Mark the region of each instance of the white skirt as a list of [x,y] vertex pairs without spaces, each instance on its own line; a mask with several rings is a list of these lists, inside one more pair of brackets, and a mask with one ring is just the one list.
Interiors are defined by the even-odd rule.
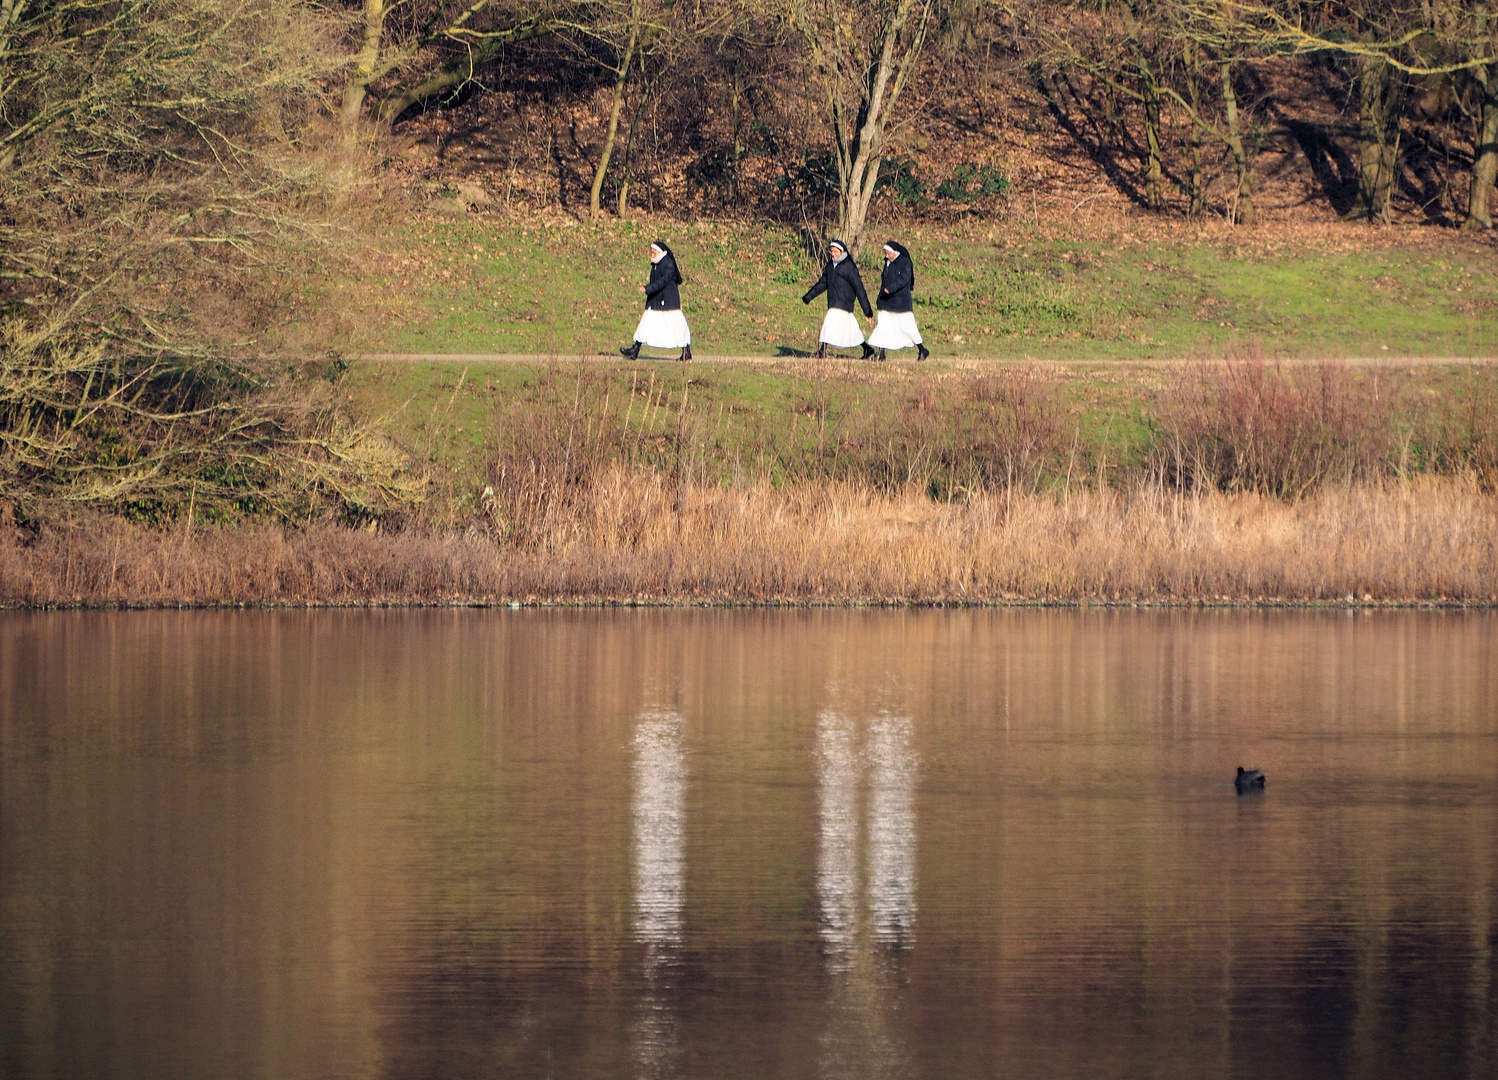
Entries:
[[829,307],[821,327],[819,341],[838,348],[850,348],[862,345],[865,339],[853,312]]
[[684,348],[691,344],[691,334],[683,313],[680,309],[665,311],[647,308],[644,313],[634,333],[634,340],[655,348]]
[[868,343],[872,346],[884,349],[898,349],[914,347],[921,344],[922,340],[916,324],[913,312],[892,312],[880,309],[876,326],[868,338]]

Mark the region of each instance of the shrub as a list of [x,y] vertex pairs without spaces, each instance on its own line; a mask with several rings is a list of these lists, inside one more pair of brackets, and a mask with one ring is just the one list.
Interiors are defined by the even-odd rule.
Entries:
[[1391,394],[1379,394],[1366,382],[1355,379],[1345,366],[1331,363],[1289,368],[1255,359],[1201,363],[1161,410],[1155,456],[1160,473],[1178,488],[1257,492],[1291,498],[1302,497],[1327,482],[1369,478],[1385,471],[1395,440],[1396,403]]
[[839,191],[837,165],[830,150],[803,157],[774,182],[776,189],[785,195],[798,194],[803,197],[824,200],[837,199]]
[[890,188],[897,203],[915,210],[928,205],[932,202],[915,173],[915,162],[909,158],[886,158],[881,164],[879,177],[876,183],[876,192]]
[[1009,180],[993,167],[962,164],[954,168],[952,175],[938,186],[935,193],[937,198],[969,203],[981,198],[1005,196],[1010,186]]
[[186,515],[206,520],[258,513],[282,520],[301,520],[333,510],[346,520],[367,521],[420,500],[424,479],[407,470],[405,456],[367,424],[352,422],[307,380],[280,387],[235,366],[168,359],[113,359],[99,346],[79,347],[44,331],[26,331],[15,322],[0,325],[0,500],[11,501],[27,519],[45,511],[47,504],[97,507],[154,523]]

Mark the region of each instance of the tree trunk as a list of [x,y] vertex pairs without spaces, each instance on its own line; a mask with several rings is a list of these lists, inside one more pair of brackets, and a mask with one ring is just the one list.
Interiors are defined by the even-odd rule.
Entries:
[[976,48],[979,43],[975,30],[975,26],[980,16],[980,0],[953,0],[940,35],[941,44],[948,49],[968,51]]
[[[3,64],[10,51],[12,39],[28,6],[26,0],[0,0],[0,64]],[[3,105],[3,98],[0,98],[0,105]]]
[[873,198],[883,157],[882,149],[878,152],[869,152],[862,154],[852,169],[840,195],[839,233],[852,252],[860,252],[868,208]]
[[371,81],[378,63],[384,24],[385,12],[384,0],[365,0],[363,15],[363,41],[345,90],[341,111],[341,122],[346,129],[351,129],[356,125]]
[[592,184],[590,198],[590,216],[596,220],[601,216],[600,201],[602,187],[616,140],[619,119],[630,68],[639,36],[639,6],[637,2],[632,9],[632,28],[622,63],[617,72],[608,128],[599,161]]
[[653,89],[653,80],[646,78],[642,54],[640,67],[643,83],[634,115],[631,120],[624,150],[622,165],[623,176],[620,185],[617,207],[618,216],[622,218],[626,215],[628,207],[628,195],[633,176],[632,169],[632,150],[634,136],[638,129],[642,113]]
[[1139,67],[1143,85],[1143,97],[1146,143],[1146,158],[1144,178],[1144,191],[1147,207],[1155,212],[1163,209],[1165,204],[1162,178],[1160,126],[1161,122],[1161,101],[1158,85],[1153,70],[1144,62]]
[[1468,214],[1461,228],[1470,231],[1493,228],[1493,202],[1495,183],[1498,183],[1498,67],[1473,69],[1473,75],[1481,90],[1480,106],[1477,120]]
[[1190,114],[1193,121],[1191,125],[1188,218],[1198,218],[1205,210],[1205,195],[1202,182],[1203,169],[1202,162],[1202,151],[1203,137],[1200,122],[1200,57],[1193,43],[1187,42],[1183,48],[1191,105]]
[[1359,106],[1359,179],[1357,196],[1343,220],[1364,220],[1384,225],[1389,222],[1389,209],[1398,160],[1401,128],[1407,95],[1406,84],[1381,57],[1365,57],[1360,59],[1357,82]]
[[1256,218],[1252,197],[1251,177],[1241,132],[1239,116],[1231,75],[1232,60],[1225,60],[1220,62],[1222,87],[1227,125],[1227,141],[1233,156],[1238,182],[1235,213],[1229,213],[1237,222],[1251,226],[1255,224]]
[[[932,0],[899,0],[875,22],[876,30],[868,54],[873,59],[863,71],[861,82],[839,76],[847,59],[828,55],[829,42],[842,37],[814,20],[802,23],[802,31],[822,73],[831,111],[839,185],[839,232],[855,257],[860,252],[867,212],[875,193],[888,129],[894,108],[923,48]],[[857,105],[851,112],[844,106],[845,94],[857,93]]]
[[[868,207],[872,200],[883,158],[883,130],[871,122],[864,109],[860,110],[852,125],[851,140],[845,134],[846,121],[834,109],[833,124],[838,146],[837,161],[839,184],[839,212],[838,233],[855,256],[862,251],[861,241]],[[875,70],[884,73],[886,68],[882,62]]]
[[[482,34],[464,55],[432,73],[416,85],[405,84],[397,87],[379,106],[378,116],[381,123],[393,123],[408,109],[472,78],[475,71],[507,45],[516,44],[551,33],[563,24],[547,13],[530,16],[504,30]],[[386,71],[390,70],[391,60],[380,66]],[[465,18],[476,9],[476,5],[459,18]]]
[[741,70],[743,62],[743,49],[740,45],[732,70],[731,96],[732,126],[732,160],[731,187],[735,200],[739,195],[739,168],[743,154],[744,146],[741,136],[742,118],[741,102],[743,95],[741,79]]

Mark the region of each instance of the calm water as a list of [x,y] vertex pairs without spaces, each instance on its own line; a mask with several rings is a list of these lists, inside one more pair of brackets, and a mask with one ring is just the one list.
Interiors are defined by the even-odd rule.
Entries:
[[[10,1078],[925,1077],[1498,1077],[1498,619],[1489,613],[567,612],[0,614],[0,1077]],[[1268,771],[1267,792],[1240,797],[1229,782],[1239,763]]]

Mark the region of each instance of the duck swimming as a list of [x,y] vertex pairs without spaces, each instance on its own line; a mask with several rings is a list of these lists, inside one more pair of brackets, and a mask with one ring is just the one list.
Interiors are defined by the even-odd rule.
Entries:
[[1240,792],[1252,789],[1264,789],[1266,778],[1262,770],[1257,769],[1247,770],[1240,766],[1237,771],[1237,775],[1234,781],[1235,788]]

